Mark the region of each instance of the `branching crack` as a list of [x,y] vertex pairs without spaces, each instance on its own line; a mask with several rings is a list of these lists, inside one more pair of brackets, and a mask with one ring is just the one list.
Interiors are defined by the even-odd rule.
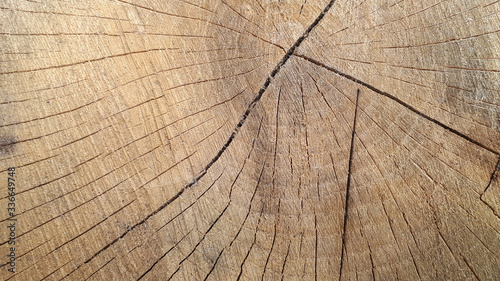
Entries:
[[85,263],[89,263],[92,259],[117,242],[135,228],[145,223],[148,219],[164,209],[183,194],[187,189],[196,184],[219,159],[233,141],[248,117],[252,110],[260,100],[272,81],[284,65],[294,53],[295,51],[310,33],[319,23],[330,9],[336,0],[331,0],[329,3],[315,20],[304,32],[289,49],[267,78],[256,96],[248,106],[247,109],[241,117],[230,136],[226,142],[216,155],[194,179],[186,185],[170,199],[156,209],[139,222],[131,227],[84,262]]
[[324,68],[335,73],[336,74],[350,80],[371,90],[396,102],[405,107],[409,110],[439,126],[464,139],[488,151],[497,155],[500,155],[500,153],[492,148],[485,145],[460,132],[429,116],[419,111],[415,108],[407,103],[396,97],[373,86],[339,70],[333,67],[324,64],[312,58],[302,55],[294,54],[294,56],[301,58],[309,62]]

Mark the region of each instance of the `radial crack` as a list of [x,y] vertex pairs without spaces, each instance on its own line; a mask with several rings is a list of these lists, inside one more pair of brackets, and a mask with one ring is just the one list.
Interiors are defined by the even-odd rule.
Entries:
[[342,276],[343,264],[345,248],[345,238],[346,228],[348,216],[348,204],[350,195],[351,177],[352,165],[352,161],[354,149],[354,141],[356,126],[358,106],[358,103],[360,92],[358,88],[356,97],[355,110],[353,124],[351,140],[350,148],[350,152],[348,166],[348,173],[346,191],[345,197],[344,212],[344,216],[342,236],[342,246],[340,263],[339,276],[339,281],[340,281]]
[[110,243],[96,253],[90,258],[83,263],[89,263],[94,258],[106,249],[113,245],[138,226],[143,224],[150,218],[164,209],[183,194],[186,190],[197,183],[207,172],[215,162],[217,162],[222,155],[233,141],[236,136],[247,119],[252,110],[260,100],[272,81],[284,65],[294,53],[295,51],[310,33],[319,23],[330,9],[336,0],[329,1],[329,3],[315,20],[304,32],[289,49],[285,55],[272,71],[265,81],[258,93],[249,105],[237,124],[226,142],[216,155],[194,179],[186,185],[170,199],[163,204],[140,221],[131,227]]
[[485,145],[460,132],[429,116],[418,110],[412,106],[398,98],[371,85],[339,70],[333,67],[324,64],[312,58],[303,55],[297,54],[293,54],[296,56],[316,65],[317,65],[335,73],[336,74],[352,81],[369,89],[398,103],[413,112],[439,126],[464,139],[488,151],[497,155],[500,155],[500,153],[492,148]]

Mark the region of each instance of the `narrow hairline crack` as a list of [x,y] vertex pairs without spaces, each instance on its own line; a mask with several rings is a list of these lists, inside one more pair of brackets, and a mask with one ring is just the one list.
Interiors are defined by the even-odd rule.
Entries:
[[134,229],[143,224],[150,218],[160,212],[177,199],[189,188],[196,184],[202,177],[206,175],[208,171],[219,159],[229,146],[239,132],[252,110],[260,100],[274,78],[289,59],[293,55],[295,51],[308,36],[311,31],[317,26],[336,1],[337,0],[331,0],[315,20],[303,33],[288,50],[284,56],[275,67],[267,78],[256,96],[248,106],[246,111],[241,117],[230,136],[226,142],[217,154],[193,180],[187,184],[172,197],[140,221],[125,231],[118,237],[98,251],[91,257],[84,262],[84,264],[89,263],[92,259],[127,235],[130,232]]

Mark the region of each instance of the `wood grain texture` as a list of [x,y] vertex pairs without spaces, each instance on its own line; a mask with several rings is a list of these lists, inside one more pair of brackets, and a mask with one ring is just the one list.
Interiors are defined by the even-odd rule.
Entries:
[[[166,1],[110,0],[90,1],[0,1],[0,168],[2,177],[0,245],[2,280],[498,280],[500,276],[500,2],[495,0],[353,1],[262,0]],[[7,167],[16,167],[16,274],[7,271],[8,229]]]

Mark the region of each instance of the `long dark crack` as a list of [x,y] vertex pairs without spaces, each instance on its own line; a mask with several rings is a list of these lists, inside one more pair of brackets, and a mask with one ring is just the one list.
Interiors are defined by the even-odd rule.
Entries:
[[373,86],[339,70],[333,67],[329,66],[314,59],[303,55],[294,54],[294,56],[301,58],[309,62],[319,66],[333,72],[338,75],[350,80],[369,89],[398,103],[413,112],[437,125],[470,142],[484,149],[497,155],[500,155],[500,153],[492,148],[485,145],[456,130],[433,118],[423,113],[407,103],[396,97]]
[[331,0],[315,20],[304,32],[289,49],[270,74],[266,79],[263,85],[256,96],[248,106],[247,109],[241,117],[230,136],[226,142],[216,155],[195,178],[180,190],[171,198],[139,222],[134,225],[121,234],[121,235],[105,246],[84,262],[85,263],[89,263],[92,259],[127,235],[131,231],[143,224],[150,218],[164,209],[183,194],[186,190],[197,183],[219,159],[233,141],[236,136],[247,119],[252,110],[260,100],[272,81],[303,41],[307,38],[309,34],[319,23],[330,9],[336,0]]
[[358,103],[360,92],[359,88],[357,91],[355,106],[355,110],[353,124],[351,140],[350,146],[350,150],[348,166],[348,173],[346,189],[345,197],[344,212],[343,229],[341,238],[342,240],[342,245],[340,262],[339,277],[339,281],[341,280],[343,267],[344,255],[345,250],[346,252],[345,244],[346,228],[348,217],[348,210],[349,204],[348,206],[350,195],[351,178],[352,166],[352,162],[354,150],[354,142],[356,126],[358,107]]

